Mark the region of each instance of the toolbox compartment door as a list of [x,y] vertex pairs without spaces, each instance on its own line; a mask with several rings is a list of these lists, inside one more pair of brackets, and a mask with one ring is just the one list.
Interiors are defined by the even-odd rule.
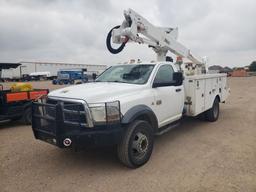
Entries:
[[229,93],[229,89],[227,85],[227,78],[225,74],[202,74],[204,75],[199,75],[189,76],[185,77],[184,85],[185,89],[185,103],[186,115],[191,116],[195,116],[206,111],[212,107],[213,103],[214,100],[217,95],[220,97],[220,101],[222,102],[227,98]]
[[206,84],[205,86],[206,80],[204,79],[194,80],[195,86],[195,96],[193,100],[194,100],[195,105],[193,106],[194,108],[194,114],[199,114],[205,110],[205,88]]

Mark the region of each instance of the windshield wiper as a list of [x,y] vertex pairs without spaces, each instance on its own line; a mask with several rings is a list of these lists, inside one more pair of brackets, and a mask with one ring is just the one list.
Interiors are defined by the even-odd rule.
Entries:
[[127,82],[115,80],[114,81],[110,81],[104,80],[106,81],[102,80],[104,81],[100,80],[96,80],[95,82],[110,82],[123,83],[127,83]]
[[106,82],[110,82],[123,83],[128,83],[123,81],[113,80],[115,81],[108,81]]

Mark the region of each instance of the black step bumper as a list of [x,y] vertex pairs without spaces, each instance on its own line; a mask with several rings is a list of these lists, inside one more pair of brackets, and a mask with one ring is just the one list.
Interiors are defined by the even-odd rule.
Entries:
[[[77,149],[81,148],[85,148],[95,146],[101,146],[114,145],[120,142],[123,129],[120,123],[99,125],[95,125],[94,127],[87,127],[85,118],[83,118],[83,113],[79,112],[70,111],[68,118],[70,119],[65,119],[65,114],[67,117],[67,113],[61,104],[55,104],[57,105],[42,103],[34,102],[32,105],[32,128],[35,138],[57,146],[61,148],[68,147]],[[64,139],[69,139],[72,143],[68,146],[64,145]]]

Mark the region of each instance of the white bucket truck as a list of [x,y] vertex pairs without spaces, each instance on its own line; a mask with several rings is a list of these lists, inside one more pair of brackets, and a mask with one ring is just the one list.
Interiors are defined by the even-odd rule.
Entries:
[[[207,120],[212,122],[217,120],[219,115],[219,103],[225,102],[229,93],[226,74],[206,74],[205,62],[199,57],[194,56],[190,51],[177,41],[178,32],[177,28],[163,28],[154,26],[133,10],[124,11],[125,19],[121,25],[113,28],[107,36],[107,46],[110,52],[115,54],[121,51],[127,42],[136,42],[142,44],[147,44],[157,53],[157,62],[144,62],[129,64],[115,65],[109,68],[99,76],[95,82],[67,87],[50,92],[47,98],[33,104],[33,121],[32,126],[35,138],[48,142],[62,148],[79,148],[91,146],[106,145],[117,145],[117,153],[121,162],[128,167],[134,168],[144,165],[149,159],[153,149],[155,135],[160,135],[177,126],[183,116],[202,116]],[[181,58],[188,58],[192,63],[185,64],[181,61],[174,63],[170,62],[170,58],[166,57],[168,50]],[[111,38],[114,43],[122,44],[119,48],[115,49],[111,47]]]

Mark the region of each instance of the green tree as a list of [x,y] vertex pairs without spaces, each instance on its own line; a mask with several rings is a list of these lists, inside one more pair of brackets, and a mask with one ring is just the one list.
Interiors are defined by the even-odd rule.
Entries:
[[249,69],[251,71],[252,71],[256,72],[256,61],[254,61],[250,64]]

